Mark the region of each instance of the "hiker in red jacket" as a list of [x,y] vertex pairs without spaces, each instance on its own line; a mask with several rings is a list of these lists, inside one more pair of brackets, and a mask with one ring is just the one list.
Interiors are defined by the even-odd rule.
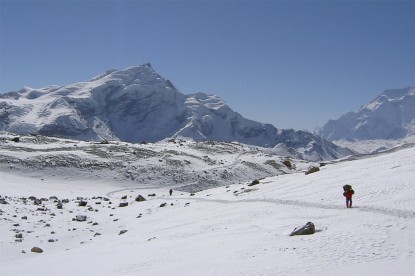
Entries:
[[346,206],[347,208],[351,208],[352,206],[352,197],[354,193],[354,191],[350,185],[346,185],[342,188],[344,189],[344,193],[343,194],[346,198]]

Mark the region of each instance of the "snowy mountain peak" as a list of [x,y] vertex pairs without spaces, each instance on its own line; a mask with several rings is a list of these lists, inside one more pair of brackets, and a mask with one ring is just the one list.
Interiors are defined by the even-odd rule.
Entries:
[[64,86],[49,86],[39,89],[25,88],[20,91],[0,95],[0,130],[23,134],[38,134],[82,140],[119,140],[129,142],[153,142],[173,137],[187,137],[197,141],[209,140],[224,141],[235,141],[256,146],[284,148],[284,152],[295,152],[295,156],[316,160],[337,158],[350,153],[312,134],[307,135],[293,130],[278,130],[274,127],[247,119],[230,109],[219,96],[200,93],[185,95],[179,92],[170,81],[163,79],[148,63],[140,66],[135,66],[120,70],[111,70],[87,81]]
[[390,89],[386,90],[381,93],[380,97],[386,97],[391,100],[399,100],[406,96],[414,95],[415,93],[415,87],[405,87],[407,88],[397,89]]
[[408,87],[401,89],[391,89],[383,91],[375,100],[363,106],[356,112],[350,112],[342,116],[336,120],[331,120],[322,128],[316,133],[330,141],[345,139],[370,140],[377,139],[401,139],[415,134],[415,87]]
[[118,82],[124,86],[139,85],[153,85],[157,84],[172,88],[172,86],[174,87],[170,82],[165,80],[153,69],[149,63],[147,63],[142,65],[129,67],[125,69],[121,70],[110,70],[103,74],[93,78],[87,82],[89,83],[93,83],[97,85],[101,83],[110,82]]

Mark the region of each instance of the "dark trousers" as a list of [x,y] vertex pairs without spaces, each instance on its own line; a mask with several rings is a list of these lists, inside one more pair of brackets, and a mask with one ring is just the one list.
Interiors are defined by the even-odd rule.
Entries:
[[350,198],[348,199],[347,197],[346,202],[346,206],[347,208],[351,208],[352,206],[352,198]]

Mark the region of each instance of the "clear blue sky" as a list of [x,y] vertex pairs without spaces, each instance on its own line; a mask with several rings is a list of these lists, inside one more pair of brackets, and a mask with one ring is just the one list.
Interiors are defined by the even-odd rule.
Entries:
[[149,62],[158,73],[171,81],[185,94],[200,92],[216,94],[223,98],[231,108],[247,118],[274,125],[279,128],[312,129],[359,107],[373,99],[385,89],[415,86],[415,1],[201,1],[36,1],[0,0],[0,92],[15,91],[27,86],[38,88],[51,84],[63,85],[87,80],[109,69],[120,69]]

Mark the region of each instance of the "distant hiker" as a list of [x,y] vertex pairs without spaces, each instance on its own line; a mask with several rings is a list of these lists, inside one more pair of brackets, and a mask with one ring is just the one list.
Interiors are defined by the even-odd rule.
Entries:
[[173,190],[171,188],[169,191],[170,196],[172,196]]
[[343,186],[344,192],[343,194],[346,198],[346,206],[347,208],[351,208],[352,206],[352,197],[354,193],[354,190],[353,190],[351,185],[345,185]]

